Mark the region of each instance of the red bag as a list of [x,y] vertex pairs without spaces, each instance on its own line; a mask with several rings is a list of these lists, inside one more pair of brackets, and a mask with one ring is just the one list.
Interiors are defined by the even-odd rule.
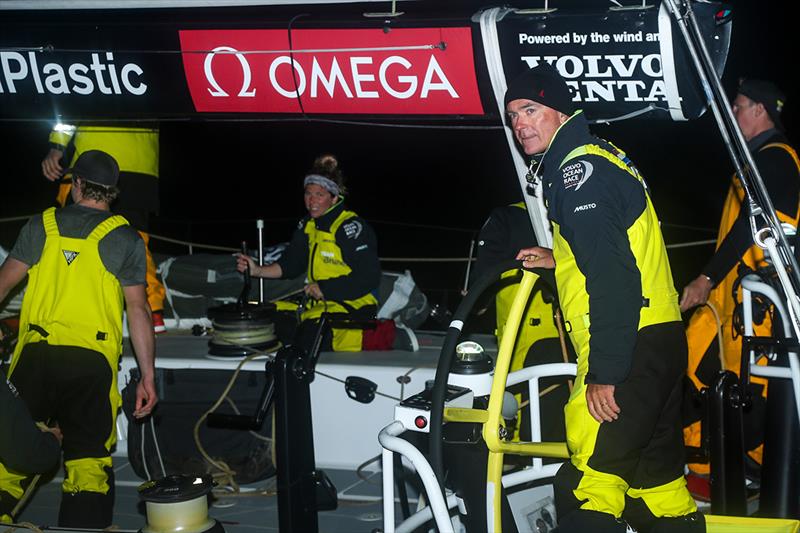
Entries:
[[362,349],[366,351],[372,351],[389,350],[393,348],[394,343],[396,336],[396,326],[393,319],[379,319],[375,321],[376,324],[375,328],[368,328],[363,331],[362,344]]

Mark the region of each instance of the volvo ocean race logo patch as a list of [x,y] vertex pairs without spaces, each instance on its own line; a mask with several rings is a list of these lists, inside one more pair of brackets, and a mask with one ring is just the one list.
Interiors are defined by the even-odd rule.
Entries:
[[79,252],[67,250],[62,250],[63,254],[68,265],[72,265],[71,264],[77,257],[79,253]]
[[359,221],[355,220],[343,225],[345,233],[348,238],[357,239],[362,231],[363,227]]
[[564,187],[566,189],[573,188],[578,191],[589,178],[593,172],[593,166],[589,161],[581,160],[576,163],[570,164],[562,169],[562,175]]

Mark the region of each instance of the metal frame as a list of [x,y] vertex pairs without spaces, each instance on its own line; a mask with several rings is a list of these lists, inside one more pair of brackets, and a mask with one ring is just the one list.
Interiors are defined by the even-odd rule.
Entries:
[[[790,333],[787,309],[777,291],[771,286],[761,281],[754,275],[750,275],[742,279],[742,293],[744,324],[744,334],[751,338],[754,334],[752,307],[752,293],[758,293],[767,297],[775,306],[781,319],[784,331]],[[795,400],[796,413],[800,421],[800,364],[797,351],[788,351],[789,367],[764,366],[756,364],[755,353],[752,349],[749,355],[749,370],[751,375],[768,378],[776,378],[791,379]]]
[[[382,453],[383,483],[383,533],[406,533],[414,530],[433,517],[440,532],[453,531],[453,526],[448,511],[458,506],[458,498],[450,492],[446,500],[442,497],[437,480],[430,465],[423,455],[409,442],[398,437],[407,429],[398,421],[394,421],[380,432],[378,439],[384,449]],[[395,525],[395,482],[393,470],[393,453],[399,453],[410,462],[420,477],[425,488],[430,504],[399,524]],[[575,374],[576,365],[571,363],[552,363],[525,368],[508,375],[507,386],[511,386],[528,381],[530,395],[530,405],[531,437],[535,445],[541,437],[539,402],[539,378]],[[541,479],[553,477],[562,463],[556,463],[545,465],[540,457],[533,456],[531,466],[519,471],[502,476],[502,487],[510,488]],[[493,503],[488,499],[486,504]]]
[[[750,223],[754,241],[759,246],[769,252],[779,277],[784,296],[783,300],[787,302],[788,317],[796,339],[800,339],[800,270],[791,248],[782,229],[781,224],[755,162],[732,112],[731,107],[712,62],[689,0],[663,0],[679,28],[693,62],[708,104],[711,108],[724,142],[744,190],[744,202],[749,210]],[[765,227],[759,229],[759,223]]]
[[[793,331],[795,338],[800,339],[800,269],[784,234],[765,186],[736,121],[710,56],[689,0],[664,0],[664,4],[678,27],[694,64],[700,83],[743,187],[754,241],[772,256],[784,295],[775,294],[775,304],[786,301],[786,312],[780,315],[792,325],[786,331]],[[566,458],[566,446],[553,443],[507,443],[500,438],[502,396],[508,381],[508,368],[514,343],[527,299],[531,291],[534,275],[525,271],[507,321],[513,329],[506,332],[500,346],[488,409],[484,411],[471,409],[450,409],[446,418],[451,421],[466,420],[484,420],[483,436],[489,450],[487,474],[487,530],[500,531],[500,486],[513,486],[523,475],[507,480],[502,477],[503,456],[505,452]],[[506,88],[504,71],[500,59],[496,23],[510,10],[501,8],[493,8],[480,13],[479,17],[486,61],[499,111],[503,116],[502,98]],[[506,127],[506,136],[537,239],[544,246],[551,246],[552,240],[540,191],[535,197],[527,193],[526,166],[516,147],[514,136]],[[391,450],[384,457],[384,491],[386,511],[384,532],[394,531],[394,503],[391,467]],[[434,477],[426,482],[434,517],[440,528],[451,527],[444,498]],[[798,411],[800,417],[800,367],[795,353],[791,369]],[[405,430],[393,424],[383,430],[381,443],[387,442],[387,435]],[[428,463],[420,454],[412,463],[433,474]],[[531,377],[532,389],[537,389],[531,398],[538,396],[537,379]],[[535,470],[538,462],[535,458],[531,470]],[[538,420],[531,427],[538,427]]]
[[[574,363],[554,363],[525,368],[512,374],[508,373],[517,333],[537,274],[525,271],[510,310],[507,329],[499,348],[488,406],[486,410],[477,409],[449,408],[445,409],[444,419],[451,422],[483,422],[482,436],[489,450],[487,474],[487,531],[502,531],[500,508],[501,502],[501,487],[509,488],[531,481],[554,476],[561,464],[543,465],[540,457],[568,458],[566,443],[520,442],[508,442],[500,438],[500,428],[504,423],[501,415],[505,388],[528,380],[530,393],[530,412],[532,439],[541,438],[539,399],[539,378],[548,376],[575,375],[577,367]],[[449,496],[446,502],[430,464],[416,448],[405,440],[396,438],[407,429],[397,420],[380,431],[379,441],[384,448],[383,461],[384,533],[400,532],[400,525],[395,531],[394,518],[394,498],[393,453],[400,453],[410,461],[422,479],[430,504],[433,516],[440,531],[453,531],[448,510],[457,504]],[[533,456],[531,467],[503,476],[502,466],[505,453]]]

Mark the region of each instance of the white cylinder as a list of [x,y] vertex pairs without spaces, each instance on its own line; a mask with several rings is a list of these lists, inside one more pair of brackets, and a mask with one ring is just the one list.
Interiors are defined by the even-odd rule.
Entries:
[[147,525],[142,529],[142,533],[201,533],[214,526],[215,521],[208,517],[207,495],[203,495],[189,501],[173,503],[166,503],[146,502]]

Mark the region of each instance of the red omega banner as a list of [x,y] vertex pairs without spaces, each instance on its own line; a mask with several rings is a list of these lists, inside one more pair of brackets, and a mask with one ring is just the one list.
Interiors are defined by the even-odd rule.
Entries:
[[483,111],[478,90],[474,65],[471,29],[466,27],[396,29],[386,32],[381,29],[293,29],[291,48],[287,30],[181,30],[179,34],[186,79],[195,108],[199,112],[360,114],[481,115]]

